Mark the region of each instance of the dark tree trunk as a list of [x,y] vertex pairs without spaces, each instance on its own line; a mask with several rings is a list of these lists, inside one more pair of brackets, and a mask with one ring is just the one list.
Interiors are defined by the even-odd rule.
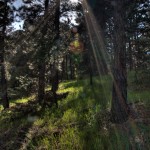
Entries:
[[0,77],[1,91],[1,96],[3,104],[4,109],[9,108],[9,102],[7,92],[7,86],[6,73],[5,69],[4,54],[4,46],[3,48],[4,44],[4,40],[3,43],[1,38],[0,36],[0,45],[1,43],[0,50],[1,50],[0,53],[0,73],[1,73]]
[[61,73],[62,71],[61,80],[63,81],[64,80],[68,80],[68,70],[67,66],[68,68],[67,56],[68,55],[64,56],[62,64],[62,69]]
[[[45,74],[46,64],[45,59],[45,52],[41,52],[43,51],[43,48],[45,51],[45,45],[44,47],[42,46],[46,44],[44,44],[44,39],[42,38],[41,41],[41,46],[39,54],[40,55],[39,58],[39,66],[38,64],[39,73],[38,88],[38,101],[41,105],[44,101],[45,91]],[[45,11],[44,16],[46,21],[46,17],[48,13],[48,10],[49,0],[45,0]],[[42,36],[43,38],[47,31],[47,22],[43,29],[43,36]],[[43,55],[42,53],[43,53],[44,53]]]
[[125,32],[124,25],[125,25],[124,21],[125,17],[124,16],[125,12],[124,7],[124,0],[115,0],[114,11],[114,26],[115,24],[114,31],[114,57],[113,76],[113,81],[112,100],[111,112],[112,114],[112,121],[116,123],[120,123],[125,122],[128,118],[129,113],[127,103],[127,81],[126,62],[126,49],[125,36]]
[[90,85],[93,85],[93,76],[92,65],[90,57],[89,58],[89,68],[90,80]]
[[55,105],[58,106],[57,99],[57,94],[56,93],[58,89],[59,81],[59,76],[58,69],[54,66],[53,72],[54,70],[54,76],[52,78],[52,86],[51,90],[54,96],[53,103],[57,104]]
[[92,59],[91,54],[92,56],[90,49],[91,49],[93,48],[89,45],[90,44],[86,42],[85,46],[86,45],[87,45],[86,50],[87,48],[87,56],[86,56],[88,59],[87,63],[88,67],[89,74],[90,80],[90,85],[93,85],[93,72],[92,65],[92,61],[91,57]]
[[66,73],[66,78],[68,81],[68,56],[66,55],[65,59],[65,63]]
[[61,64],[61,69],[62,67],[61,74],[61,78],[60,76],[61,83],[65,78],[65,70],[66,72],[65,65],[65,59],[63,57],[63,62]]
[[59,28],[59,24],[60,24],[59,20],[60,16],[60,0],[56,0],[56,5],[55,18],[55,22],[54,20],[55,24],[55,29],[56,35],[56,39],[59,39],[59,34],[60,36],[59,30],[60,32]]
[[1,1],[0,12],[1,13],[3,14],[0,14],[0,18],[1,16],[0,21],[2,18],[2,22],[1,20],[2,24],[0,26],[1,26],[0,29],[1,27],[0,31],[1,29],[0,34],[0,81],[1,95],[3,96],[1,96],[3,104],[4,109],[9,108],[9,102],[7,92],[7,81],[6,77],[5,64],[5,58],[4,60],[5,54],[5,37],[6,25],[8,13],[7,6],[7,2],[4,3],[2,2]]
[[[87,23],[87,27],[89,34],[90,32],[89,36],[93,52],[93,57],[94,55],[96,65],[98,70],[97,70],[100,75],[106,75],[108,72],[107,63],[106,61],[105,46],[104,47],[105,43],[104,38],[100,38],[103,37],[104,37],[104,31],[106,27],[106,21],[105,14],[104,16],[106,9],[105,11],[104,1],[94,0],[87,0],[87,1],[90,5],[91,6],[94,13],[94,17],[92,13],[88,13],[85,15],[85,19]],[[89,9],[89,7],[86,2],[85,0],[83,3],[83,8],[85,9]],[[99,28],[96,23],[97,21],[99,25]],[[96,16],[96,21],[95,19]]]
[[45,60],[44,60],[39,64],[38,69],[39,69],[39,73],[38,77],[39,75],[38,84],[38,100],[39,104],[42,104],[44,100],[45,92],[45,71],[46,65],[45,64]]
[[129,51],[128,49],[129,57],[129,67],[130,71],[133,69],[133,65],[132,52],[131,39],[129,37]]
[[[53,103],[55,103],[58,108],[57,98],[57,94],[56,93],[58,89],[59,81],[58,70],[55,64],[54,65],[54,74],[52,82],[52,87],[51,91],[53,92],[54,98]],[[55,19],[54,21],[55,25],[55,31],[56,35],[55,40],[59,40],[60,32],[59,28],[60,22],[59,23],[60,13],[60,0],[56,0],[56,4]]]
[[70,57],[70,63],[69,61],[70,65],[69,68],[70,66],[70,79],[72,80],[74,75],[72,74],[74,74],[73,71],[72,59]]

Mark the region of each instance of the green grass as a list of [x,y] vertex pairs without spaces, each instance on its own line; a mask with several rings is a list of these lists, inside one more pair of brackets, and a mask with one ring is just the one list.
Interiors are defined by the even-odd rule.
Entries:
[[148,78],[148,74],[144,79],[148,81],[149,82],[144,83],[146,82],[140,79],[140,77],[142,76],[138,75],[138,79],[140,80],[136,81],[135,78],[135,72],[131,71],[133,72],[129,72],[128,77],[128,102],[132,102],[132,103],[136,102],[140,102],[144,104],[144,105],[149,107],[150,105],[150,84],[147,88],[147,83],[149,83],[150,81],[149,76]]
[[135,91],[129,91],[128,94],[128,101],[130,102],[134,102],[132,103],[137,102],[141,102],[145,104],[145,106],[146,106],[150,105],[150,92],[147,88],[147,90]]
[[[53,134],[43,135],[34,139],[30,143],[35,150],[37,146],[38,147],[46,145],[46,149],[75,150],[75,149],[80,150],[84,149],[87,150],[103,150],[107,149],[111,150],[122,149],[129,150],[131,146],[130,140],[127,134],[120,129],[113,127],[115,128],[108,129],[105,120],[108,120],[105,117],[105,110],[110,108],[111,96],[111,79],[108,75],[102,79],[96,78],[94,80],[94,86],[90,86],[88,80],[84,80],[78,81],[68,82],[60,84],[60,88],[59,93],[70,92],[67,98],[59,102],[59,109],[55,111],[55,108],[51,110],[46,110],[43,115],[43,123],[47,122],[46,128],[50,134],[56,131],[60,132],[57,136]],[[129,91],[129,96],[133,101],[137,101],[140,96],[145,103],[148,96],[145,96],[145,91],[142,93],[139,92],[139,95],[137,95],[136,91]],[[132,137],[136,137],[138,133],[138,129],[131,127]],[[137,142],[136,147],[139,150],[141,146]],[[150,133],[150,129],[148,127],[147,132]],[[145,125],[143,129],[147,128]]]
[[[89,85],[89,80],[85,80],[65,82],[60,84],[58,93],[70,92],[66,99],[59,101],[59,108],[56,110],[55,106],[51,108],[47,108],[38,114],[38,119],[30,124],[27,120],[27,117],[24,117],[19,120],[15,120],[15,122],[10,121],[9,127],[5,127],[3,120],[8,117],[9,113],[4,116],[0,118],[0,123],[4,125],[0,129],[7,130],[11,128],[13,129],[18,126],[17,130],[22,127],[29,126],[26,132],[27,140],[26,148],[30,150],[38,149],[57,150],[55,149],[64,150],[117,150],[121,149],[125,150],[129,150],[131,146],[131,139],[133,138],[138,137],[139,131],[140,130],[144,133],[150,134],[150,128],[143,124],[139,124],[138,126],[133,125],[129,125],[131,129],[131,138],[130,140],[129,135],[125,130],[125,132],[119,127],[114,125],[110,125],[108,121],[108,111],[111,105],[111,94],[112,82],[110,76],[106,76],[98,79],[98,77],[94,78],[94,86]],[[128,96],[129,102],[133,102],[140,101],[147,105],[149,104],[150,96],[149,92],[145,90],[138,90],[134,88],[129,87]],[[17,105],[19,103],[25,103],[31,99],[31,97],[29,98],[21,99],[10,102],[14,105]],[[136,142],[135,145],[136,149],[140,149],[141,147],[140,143]],[[17,135],[15,134],[11,134],[14,135],[14,140]],[[37,129],[35,133],[35,129]]]
[[[10,107],[15,106],[19,104],[27,103],[29,101],[35,99],[35,95],[33,95],[29,97],[24,97],[17,99],[11,99],[10,102]],[[3,107],[1,104],[0,107],[0,113],[3,109]]]

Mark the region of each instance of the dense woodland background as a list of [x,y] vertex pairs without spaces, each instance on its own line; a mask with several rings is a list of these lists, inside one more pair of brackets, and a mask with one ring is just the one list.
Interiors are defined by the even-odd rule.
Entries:
[[[150,18],[150,0],[115,0],[111,1],[107,0],[85,0],[76,2],[65,0],[22,0],[22,6],[18,7],[14,6],[15,0],[4,1],[0,0],[0,134],[0,146],[2,149],[63,149],[87,149],[91,150],[106,149],[110,150],[131,149],[138,149],[145,150],[150,148],[150,120],[149,116],[150,100]],[[69,46],[71,42],[75,40],[75,34],[72,30],[76,26],[81,41],[84,45],[84,50],[78,54],[71,52]],[[24,22],[22,27],[15,29],[14,22]]]

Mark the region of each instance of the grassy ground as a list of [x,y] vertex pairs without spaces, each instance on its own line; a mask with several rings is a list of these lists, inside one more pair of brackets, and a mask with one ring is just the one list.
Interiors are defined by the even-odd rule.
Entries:
[[[112,124],[109,120],[109,111],[111,104],[111,78],[108,75],[102,78],[94,78],[94,85],[90,86],[88,80],[66,82],[61,84],[58,92],[61,93],[70,92],[66,99],[59,101],[59,107],[57,110],[55,107],[51,108],[42,109],[37,105],[35,101],[30,101],[33,97],[27,99],[12,101],[13,107],[6,111],[1,111],[0,122],[0,147],[3,149],[20,149],[39,150],[43,149],[50,150],[120,150],[125,150],[136,149],[141,150],[146,149],[150,149],[150,128],[149,126],[150,124],[148,112],[149,110],[150,97],[149,90],[140,90],[134,89],[129,83],[130,89],[129,87],[128,98],[129,102],[136,103],[134,106],[138,115],[138,117],[134,119],[130,118],[127,122],[121,125],[116,125]],[[17,104],[21,102],[26,102],[23,104]]]

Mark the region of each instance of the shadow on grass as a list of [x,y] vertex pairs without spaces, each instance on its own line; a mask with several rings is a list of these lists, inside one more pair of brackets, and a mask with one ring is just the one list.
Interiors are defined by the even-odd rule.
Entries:
[[[78,139],[79,137],[82,147],[78,146],[77,150],[78,149],[92,150],[96,149],[96,150],[100,149],[105,148],[107,149],[108,141],[108,137],[103,134],[99,134],[99,126],[97,123],[96,116],[98,112],[101,112],[105,110],[110,106],[108,105],[110,100],[108,94],[107,96],[105,91],[104,93],[104,88],[102,84],[101,83],[95,84],[91,86],[86,83],[87,82],[79,81],[81,83],[77,84],[76,82],[67,84],[66,83],[65,88],[70,88],[70,86],[72,86],[76,89],[69,96],[67,101],[64,103],[62,108],[64,113],[64,117],[63,115],[62,118],[63,120],[65,117],[65,121],[69,120],[76,123],[76,125],[72,127],[68,127],[68,130],[66,128],[66,131],[64,134],[68,134],[66,132],[70,131],[75,132],[74,134],[78,134],[76,138]],[[105,111],[107,114],[104,116],[108,116],[108,113]],[[104,125],[106,123],[100,123]],[[106,119],[102,121],[105,122]]]
[[[98,83],[91,87],[86,84],[69,83],[66,87],[75,86],[76,89],[79,89],[78,85],[82,86],[82,90],[80,89],[77,93],[73,93],[67,102],[63,106],[65,114],[65,120],[68,114],[68,121],[71,117],[72,121],[79,123],[74,126],[70,126],[63,134],[67,135],[69,130],[69,139],[66,140],[70,141],[70,145],[76,142],[74,139],[70,140],[71,139],[70,135],[73,134],[72,137],[76,136],[75,137],[82,146],[78,145],[79,146],[71,149],[100,150],[104,150],[108,149],[111,150],[122,149],[126,150],[133,149],[150,149],[149,142],[149,138],[148,134],[150,133],[150,128],[142,122],[140,123],[143,128],[142,130],[139,126],[139,123],[133,123],[129,120],[126,124],[116,125],[110,124],[109,113],[106,109],[110,107],[111,92],[109,89],[111,88],[111,84],[104,86],[105,81],[102,81],[102,83]],[[145,133],[147,130],[147,136]]]
[[[91,104],[93,108],[95,106],[97,105],[100,105],[101,108],[105,109],[109,107],[108,104],[109,102],[110,104],[110,93],[107,92],[107,88],[106,90],[105,88],[106,92],[104,92],[104,88],[102,84],[100,82],[98,85],[96,84],[92,86],[90,86],[85,80],[83,81],[79,81],[79,83],[77,82],[69,83],[64,85],[65,88],[69,88],[73,86],[75,89],[76,90],[71,93],[71,100],[68,101],[66,108],[71,107],[74,109],[77,107],[83,108],[83,109],[87,107],[87,108],[90,107]],[[90,106],[85,106],[88,105]],[[80,88],[82,89],[79,89]]]
[[37,111],[36,110],[36,106],[32,104],[34,103],[32,101],[31,103],[23,104],[18,104],[15,106],[5,111],[3,111],[0,120],[1,125],[0,128],[0,145],[1,149],[12,150],[20,149],[26,141],[24,140],[28,138],[27,137],[26,135],[32,127],[34,120],[32,120],[28,117],[33,113],[35,114],[39,112]]

